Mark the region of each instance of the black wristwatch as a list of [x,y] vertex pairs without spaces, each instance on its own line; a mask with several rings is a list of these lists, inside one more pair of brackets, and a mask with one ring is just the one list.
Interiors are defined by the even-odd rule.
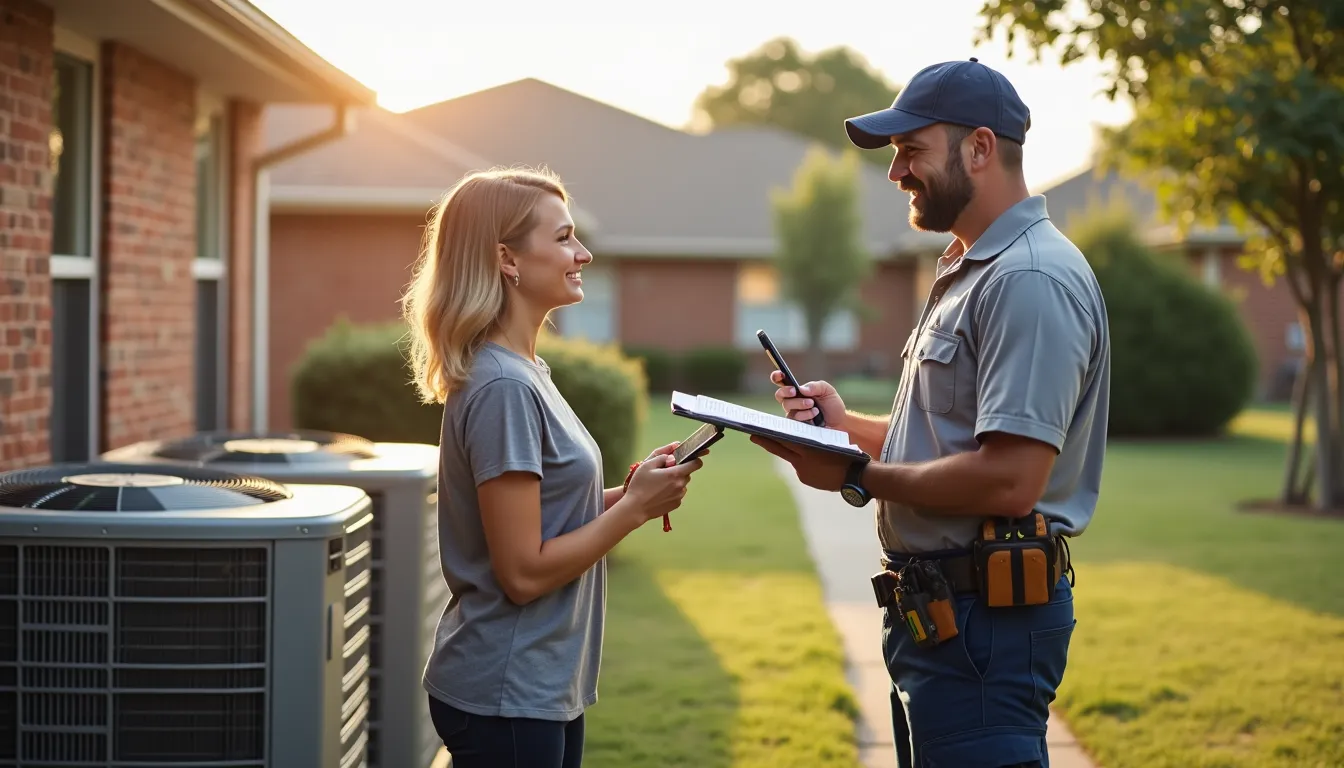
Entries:
[[852,462],[847,470],[844,482],[840,488],[840,492],[845,501],[855,507],[863,507],[872,499],[871,495],[863,486],[861,482],[863,472],[868,463],[865,459]]

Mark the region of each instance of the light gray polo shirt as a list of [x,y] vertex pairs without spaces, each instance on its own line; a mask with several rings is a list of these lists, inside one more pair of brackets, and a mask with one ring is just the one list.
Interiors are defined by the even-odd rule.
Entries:
[[[1096,276],[1081,252],[1049,220],[1043,195],[1020,201],[998,218],[964,255],[956,241],[946,250],[924,309],[903,350],[903,371],[880,461],[893,463],[922,462],[978,449],[980,436],[992,431],[1013,433],[1046,442],[1059,452],[1038,509],[1051,521],[1051,530],[1075,537],[1087,527],[1098,499],[1106,441],[1110,380],[1110,338],[1106,310]],[[966,548],[976,537],[985,515],[962,515],[879,500],[876,516],[880,546],[891,552],[921,552]]]
[[606,558],[572,581],[522,607],[509,600],[494,575],[482,524],[476,486],[507,471],[529,472],[540,477],[540,535],[544,542],[592,522],[603,510],[602,460],[598,445],[554,385],[544,361],[533,361],[489,342],[476,355],[468,383],[445,404],[442,428],[438,523],[442,572],[453,594],[437,627],[435,644],[424,670],[423,685],[429,693],[457,708],[480,715],[569,721],[595,702],[605,616]]

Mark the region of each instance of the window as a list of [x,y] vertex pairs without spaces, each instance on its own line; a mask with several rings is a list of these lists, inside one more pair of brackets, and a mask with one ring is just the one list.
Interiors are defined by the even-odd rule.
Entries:
[[1211,248],[1203,252],[1202,263],[1202,279],[1206,286],[1213,288],[1219,287],[1221,283],[1221,256],[1217,249]]
[[1286,326],[1285,339],[1286,346],[1289,351],[1296,354],[1301,354],[1305,352],[1306,348],[1306,337],[1302,326],[1299,322],[1295,321],[1290,323]]
[[[751,264],[739,268],[737,283],[735,340],[739,347],[758,348],[759,344],[755,334],[758,329],[766,330],[777,347],[782,351],[806,349],[808,342],[805,318],[801,309],[784,298],[780,278],[774,266],[769,264]],[[856,349],[858,341],[858,324],[856,314],[850,310],[842,310],[831,315],[823,328],[821,342],[823,349],[830,351],[846,351]]]
[[52,126],[48,139],[52,189],[52,260],[51,379],[52,399],[49,426],[50,453],[53,461],[89,460],[96,449],[96,381],[97,297],[94,289],[96,213],[93,203],[94,175],[94,57],[81,58],[59,50],[55,53],[51,96]]
[[226,404],[224,378],[227,370],[223,354],[226,348],[224,337],[226,303],[223,295],[225,274],[224,205],[223,123],[219,113],[205,110],[196,127],[196,257],[193,264],[193,273],[196,280],[195,365],[195,421],[198,430],[214,430],[224,427]]
[[604,344],[617,341],[617,305],[616,274],[609,267],[590,264],[582,269],[584,300],[578,304],[565,307],[556,313],[557,325],[561,334],[567,337],[583,338],[595,343]]

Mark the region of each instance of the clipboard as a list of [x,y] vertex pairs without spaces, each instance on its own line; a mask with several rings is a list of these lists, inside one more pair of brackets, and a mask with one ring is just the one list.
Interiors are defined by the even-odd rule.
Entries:
[[673,391],[671,399],[671,410],[674,415],[713,425],[723,430],[732,430],[805,446],[812,449],[850,457],[857,460],[871,461],[871,457],[851,442],[847,433],[830,428],[818,427],[782,416],[763,412],[702,395],[692,395]]

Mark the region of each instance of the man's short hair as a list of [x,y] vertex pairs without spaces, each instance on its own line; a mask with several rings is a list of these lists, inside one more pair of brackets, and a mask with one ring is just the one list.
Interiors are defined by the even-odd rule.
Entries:
[[[1023,149],[1022,144],[999,135],[997,143],[1002,165],[1007,171],[1018,172],[1022,171]],[[945,125],[949,151],[955,150],[964,139],[974,131],[972,127],[949,123]]]

